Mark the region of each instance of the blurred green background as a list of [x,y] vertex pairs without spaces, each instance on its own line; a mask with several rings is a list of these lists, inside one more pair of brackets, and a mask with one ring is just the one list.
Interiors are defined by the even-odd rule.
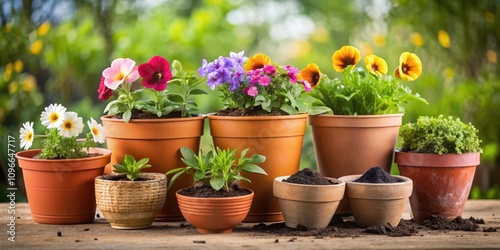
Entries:
[[[156,0],[2,0],[0,12],[0,116],[1,152],[0,201],[6,201],[6,186],[8,136],[16,137],[16,150],[20,150],[18,137],[21,124],[26,121],[35,121],[35,132],[41,131],[39,116],[44,107],[51,103],[61,103],[87,120],[101,116],[107,102],[97,100],[97,91],[101,73],[116,57],[130,57],[138,63],[145,62],[154,55],[180,60],[185,69],[196,71],[204,58],[210,61],[221,55],[244,50],[246,54],[265,53],[275,62],[303,68],[310,62],[316,62],[322,71],[332,77],[340,76],[333,70],[331,59],[333,52],[344,45],[352,45],[360,49],[363,57],[373,53],[386,59],[390,69],[394,69],[398,64],[399,55],[404,51],[415,52],[423,61],[423,74],[418,80],[407,84],[429,101],[430,106],[408,105],[402,122],[414,122],[419,115],[453,115],[473,124],[479,129],[484,151],[476,175],[470,198],[500,199],[500,78],[498,57],[500,52],[500,0],[479,1],[378,0],[335,1],[327,0],[194,0],[190,1]],[[212,92],[197,99],[203,113],[213,112],[223,108],[217,93]],[[309,129],[304,142],[301,167],[315,167],[314,151]],[[18,194],[23,192],[21,169],[16,170]],[[208,129],[202,139],[202,146],[206,147],[211,141]],[[18,200],[26,199],[19,195]]]

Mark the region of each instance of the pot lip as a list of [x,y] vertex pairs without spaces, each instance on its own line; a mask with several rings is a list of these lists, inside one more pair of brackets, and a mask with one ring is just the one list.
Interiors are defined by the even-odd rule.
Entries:
[[[77,161],[92,161],[98,159],[110,157],[112,152],[111,150],[104,148],[91,148],[90,152],[97,152],[102,153],[102,155],[82,158],[68,159],[37,159],[31,158],[34,156],[39,153],[42,149],[36,149],[26,150],[20,151],[16,153],[16,158],[20,160],[35,162],[39,162],[41,161],[49,163],[61,163]],[[32,155],[31,157],[27,157],[26,155]]]
[[138,181],[120,181],[107,179],[116,176],[125,176],[125,174],[115,174],[101,175],[96,177],[95,180],[96,181],[108,183],[119,183],[123,185],[134,184],[141,185],[139,184],[144,184],[161,181],[167,179],[166,175],[161,173],[156,173],[151,172],[147,173],[141,173],[139,176],[145,175],[152,176],[154,179]]
[[401,117],[405,114],[403,113],[398,113],[394,114],[390,114],[370,115],[340,115],[328,114],[324,114],[310,115],[311,118],[329,118],[336,117],[346,119],[368,119],[386,117]]
[[251,192],[251,193],[244,195],[240,196],[228,197],[216,197],[218,198],[210,197],[195,197],[179,194],[179,192],[187,188],[184,188],[177,190],[175,193],[176,196],[181,197],[185,199],[199,200],[214,201],[220,201],[238,199],[244,199],[249,197],[250,195],[253,199],[254,193],[255,192],[251,189],[247,188],[242,188],[245,190],[247,190]]
[[[159,123],[167,121],[177,122],[181,121],[202,120],[206,118],[208,116],[205,114],[198,114],[197,116],[180,118],[168,118],[148,119],[132,119],[128,122],[131,123]],[[103,121],[110,122],[126,123],[121,119],[117,119],[113,118],[112,119],[110,115],[104,115],[99,118]]]
[[410,155],[410,154],[426,156],[428,155],[431,156],[440,156],[444,155],[455,156],[462,156],[475,155],[482,154],[479,152],[471,152],[459,154],[457,153],[444,153],[440,155],[441,154],[431,153],[425,153],[415,152],[407,151],[409,152],[403,151],[399,150],[401,149],[396,149],[395,152],[396,154],[400,154],[404,155],[405,154]]
[[394,162],[399,165],[398,167],[404,166],[427,167],[465,167],[476,166],[480,164],[480,152],[476,152],[457,154],[458,153],[440,154],[442,155],[431,153],[402,152],[398,148],[395,152]]
[[412,185],[413,181],[409,178],[404,176],[398,175],[390,175],[404,181],[400,182],[394,183],[372,183],[354,182],[354,180],[355,180],[362,176],[361,174],[356,174],[358,175],[349,175],[340,177],[338,178],[344,181],[345,181],[347,185],[368,186],[393,186],[395,187],[407,185]]
[[239,121],[250,120],[259,120],[257,121],[266,120],[281,120],[300,119],[309,117],[309,114],[303,114],[289,115],[269,116],[221,116],[215,115],[215,112],[211,112],[213,113],[208,113],[207,116],[209,120],[235,120]]
[[279,176],[274,179],[274,182],[282,183],[283,185],[287,185],[299,187],[311,187],[315,188],[326,189],[334,187],[340,187],[346,185],[346,182],[338,178],[328,177],[324,177],[326,178],[333,181],[338,182],[338,184],[326,185],[317,185],[303,184],[291,183],[287,182],[283,182],[283,179],[289,178],[291,176],[289,175],[285,176]]

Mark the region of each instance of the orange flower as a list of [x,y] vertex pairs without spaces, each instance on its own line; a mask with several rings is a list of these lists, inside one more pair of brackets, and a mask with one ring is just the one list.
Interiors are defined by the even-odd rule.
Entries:
[[309,82],[312,88],[316,87],[319,83],[321,79],[321,71],[320,71],[318,66],[314,63],[309,63],[306,68],[302,69],[302,71],[300,73],[299,78]]
[[248,58],[248,59],[244,65],[245,72],[246,71],[254,70],[265,67],[263,66],[269,64],[270,64],[271,60],[267,55],[263,54],[256,54],[252,57]]
[[385,60],[375,55],[368,55],[370,56],[366,56],[364,61],[366,67],[370,73],[378,75],[380,77],[388,72],[388,68],[387,64]]
[[422,65],[421,61],[417,55],[413,53],[407,52],[403,52],[400,57],[399,61],[400,63],[398,69],[397,67],[394,73],[395,73],[395,77],[401,78],[408,81],[412,81],[415,80],[421,75],[422,71]]
[[356,65],[360,60],[361,56],[359,51],[357,48],[350,46],[343,46],[343,47],[336,51],[332,56],[333,65],[334,69],[338,72],[342,72],[347,66],[352,65]]

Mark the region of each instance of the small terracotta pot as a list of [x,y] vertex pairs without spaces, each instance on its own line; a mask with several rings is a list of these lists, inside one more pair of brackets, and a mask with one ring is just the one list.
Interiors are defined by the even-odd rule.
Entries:
[[279,205],[278,200],[272,195],[273,179],[279,176],[290,175],[298,171],[301,157],[304,134],[305,134],[308,114],[295,115],[273,116],[238,117],[230,116],[218,116],[209,114],[210,129],[214,144],[214,146],[223,149],[236,149],[238,158],[239,154],[244,148],[249,148],[247,155],[258,154],[266,156],[266,161],[258,165],[266,171],[268,175],[264,175],[252,173],[244,173],[243,175],[251,180],[253,183],[240,182],[241,187],[251,189],[255,192],[254,201],[245,222],[263,222],[282,221],[283,217]]
[[[342,176],[361,174],[365,173],[370,167],[379,166],[389,173],[392,164],[394,151],[399,129],[402,123],[402,118],[403,114],[392,114],[388,115],[314,115],[309,117],[309,122],[311,128],[318,170],[323,176],[338,178]],[[352,212],[346,199],[344,199],[337,210],[337,214],[348,214]]]
[[480,153],[450,154],[441,154],[412,153],[396,151],[395,156],[395,161],[398,165],[399,170],[401,175],[407,176],[413,180],[413,191],[410,197],[410,203],[414,220],[418,222],[422,220],[428,219],[433,215],[441,215],[451,221],[461,215],[469,195],[476,168],[480,161]]
[[356,223],[359,227],[365,227],[377,225],[384,225],[391,224],[394,228],[398,225],[402,217],[405,207],[408,202],[408,197],[412,194],[413,183],[411,179],[403,176],[393,176],[404,182],[390,183],[371,183],[353,182],[362,175],[351,175],[338,178],[346,182],[346,196],[349,200]]
[[339,184],[335,185],[308,185],[282,182],[290,176],[282,176],[274,179],[273,192],[274,196],[278,198],[281,210],[283,214],[286,227],[295,228],[300,224],[308,228],[318,228],[316,229],[326,228],[330,222],[340,202],[344,195],[345,187],[345,182],[334,178],[327,178]]
[[252,204],[252,200],[254,196],[254,192],[250,189],[251,193],[247,195],[234,197],[214,198],[210,198],[190,197],[179,194],[180,189],[176,194],[179,204],[180,209],[185,219],[191,224],[196,227],[198,232],[203,234],[212,233],[231,233],[234,227],[241,223],[248,213]]
[[[172,169],[186,166],[181,160],[180,147],[187,147],[197,153],[200,145],[200,139],[203,134],[204,122],[205,116],[200,116],[188,118],[146,119],[132,119],[128,124],[120,119],[114,119],[104,115],[101,119],[106,132],[106,140],[108,148],[113,152],[111,159],[111,163],[106,167],[105,174],[113,174],[112,169],[114,164],[120,163],[126,154],[132,155],[136,159],[149,158],[149,163],[153,166],[144,170],[146,172],[165,173]],[[175,191],[192,185],[192,178],[186,175],[182,175],[176,181],[171,188],[171,192],[167,193],[165,205],[157,216],[156,220],[161,221],[175,221],[184,220],[178,206]]]
[[88,158],[52,160],[44,159],[34,159],[33,157],[39,154],[40,149],[17,152],[16,156],[20,167],[22,169],[27,196],[30,207],[32,217],[34,222],[46,224],[70,224],[93,223],[95,216],[96,206],[94,186],[94,178],[103,174],[105,165],[110,162],[111,153],[108,149],[91,148],[88,152],[101,154],[103,155]]
[[151,226],[158,212],[164,206],[167,192],[167,179],[165,174],[157,173],[142,173],[139,177],[145,180],[137,181],[118,181],[116,180],[123,177],[127,178],[125,174],[99,176],[95,180],[95,189],[97,206],[104,216],[110,223],[112,228],[119,229],[138,229],[147,228]]

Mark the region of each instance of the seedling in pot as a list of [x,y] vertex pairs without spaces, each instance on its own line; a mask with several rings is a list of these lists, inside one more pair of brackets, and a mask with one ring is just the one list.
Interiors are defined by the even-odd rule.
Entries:
[[138,161],[136,161],[134,157],[130,155],[127,154],[122,161],[121,164],[116,164],[114,165],[115,169],[114,172],[126,174],[127,178],[132,181],[136,180],[139,176],[141,174],[141,170],[147,168],[151,167],[151,165],[147,164],[149,160],[149,158],[144,158]]

